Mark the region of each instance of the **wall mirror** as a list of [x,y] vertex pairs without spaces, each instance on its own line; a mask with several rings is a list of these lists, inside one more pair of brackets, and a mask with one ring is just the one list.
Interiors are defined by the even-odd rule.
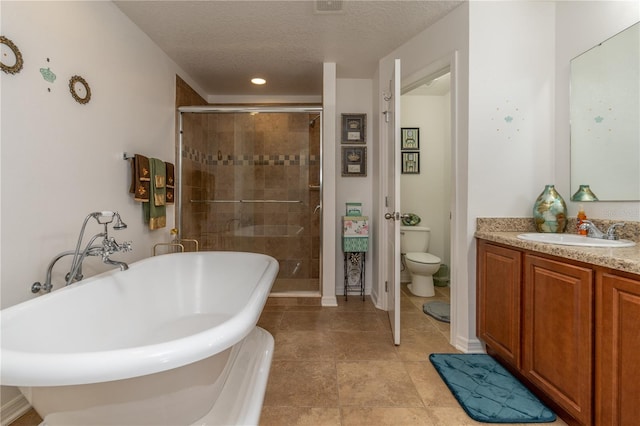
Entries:
[[571,60],[571,84],[570,107],[571,133],[571,193],[575,194],[582,185],[588,185],[599,201],[640,201],[640,22],[630,27],[575,58]]

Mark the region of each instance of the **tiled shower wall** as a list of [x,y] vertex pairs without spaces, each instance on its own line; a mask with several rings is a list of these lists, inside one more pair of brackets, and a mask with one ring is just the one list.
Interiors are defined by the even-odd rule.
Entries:
[[202,250],[248,251],[268,254],[279,260],[280,272],[272,291],[318,291],[320,266],[319,211],[314,211],[319,203],[320,141],[320,120],[311,122],[318,114],[297,113],[231,113],[183,114],[183,202],[182,237],[198,239]]

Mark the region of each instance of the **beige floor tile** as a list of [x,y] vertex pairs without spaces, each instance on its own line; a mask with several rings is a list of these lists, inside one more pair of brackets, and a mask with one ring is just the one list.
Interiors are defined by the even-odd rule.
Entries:
[[439,330],[437,326],[432,323],[429,319],[430,317],[423,313],[416,310],[409,311],[401,313],[401,319],[400,323],[402,331],[412,330],[413,331],[432,332],[436,333],[440,335],[442,334]]
[[345,426],[408,426],[430,426],[434,425],[425,408],[361,408],[347,407],[342,409],[342,425]]
[[333,334],[325,331],[279,331],[274,334],[275,344],[273,360],[322,361],[333,361],[335,358],[335,347]]
[[433,425],[438,426],[464,426],[487,425],[484,423],[476,422],[468,416],[460,406],[454,407],[429,407],[427,411],[433,422]]
[[424,362],[405,362],[405,366],[425,406],[450,407],[459,407],[458,402],[432,365],[429,361]]
[[428,362],[428,356],[432,353],[459,353],[441,333],[434,329],[427,329],[427,331],[416,331],[412,329],[403,329],[401,332],[401,344],[395,348],[400,359],[404,361],[419,361]]
[[263,312],[260,317],[257,325],[263,328],[273,334],[278,330],[281,319],[282,321],[283,312],[273,311],[269,311],[267,312]]
[[38,415],[34,409],[30,409],[30,410],[10,424],[13,426],[39,426],[42,422],[42,418]]
[[338,381],[340,406],[381,407],[423,407],[421,399],[402,362],[394,361],[345,361],[336,363]]
[[265,406],[261,413],[260,426],[341,426],[340,410],[337,408],[297,407],[273,407]]
[[338,390],[336,378],[336,367],[334,362],[322,361],[283,361],[273,360],[264,401],[264,406],[329,407],[338,407]]
[[280,330],[289,331],[298,331],[313,330],[320,331],[324,330],[327,331],[331,329],[330,324],[335,313],[333,312],[325,310],[323,311],[312,311],[308,312],[290,311],[285,311],[279,327]]
[[359,332],[343,332],[337,331],[332,333],[335,350],[335,356],[337,360],[397,360],[398,357],[390,334],[375,331]]
[[381,333],[387,331],[386,327],[378,314],[374,312],[335,312],[331,317],[330,329],[334,331],[347,331],[351,332],[360,331],[375,331]]

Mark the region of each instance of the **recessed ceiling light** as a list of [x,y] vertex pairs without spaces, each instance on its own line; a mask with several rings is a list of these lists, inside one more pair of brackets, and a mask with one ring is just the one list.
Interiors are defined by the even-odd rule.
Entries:
[[253,84],[258,85],[264,85],[266,82],[266,80],[262,78],[252,78],[251,81]]

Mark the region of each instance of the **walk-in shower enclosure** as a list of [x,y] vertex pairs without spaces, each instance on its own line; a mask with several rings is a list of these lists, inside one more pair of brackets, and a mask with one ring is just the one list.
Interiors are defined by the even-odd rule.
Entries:
[[257,252],[270,255],[279,261],[280,271],[272,289],[272,294],[320,294],[321,233],[321,107],[268,107],[240,108],[195,106],[179,108],[179,154],[176,166],[179,179],[176,215],[180,238],[197,240],[201,250]]

